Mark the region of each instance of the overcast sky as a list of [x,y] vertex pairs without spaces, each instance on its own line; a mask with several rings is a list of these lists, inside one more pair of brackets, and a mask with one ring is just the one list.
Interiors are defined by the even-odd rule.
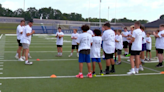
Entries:
[[[101,17],[104,18],[108,19],[108,7],[110,7],[109,12],[109,17],[110,21],[112,18],[121,18],[126,17],[130,19],[145,19],[151,21],[158,19],[160,15],[164,14],[164,10],[163,12],[164,6],[164,0],[102,0],[101,5]],[[26,9],[29,7],[35,7],[38,9],[44,7],[53,7],[54,9],[58,9],[66,13],[76,12],[77,13],[81,13],[84,18],[87,18],[88,16],[92,17],[96,17],[99,18],[99,4],[100,0],[26,0]],[[24,0],[0,0],[0,4],[1,3],[3,7],[8,8],[12,10],[15,10],[19,8],[23,8],[23,4]],[[88,12],[89,10],[89,14]]]

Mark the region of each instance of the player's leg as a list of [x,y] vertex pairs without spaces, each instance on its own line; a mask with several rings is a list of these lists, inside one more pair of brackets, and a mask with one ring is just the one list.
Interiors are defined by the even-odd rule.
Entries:
[[28,58],[29,48],[29,44],[23,43],[22,46],[23,44],[23,49],[25,49],[25,64],[28,65],[34,64],[31,62],[29,62]]
[[100,75],[104,76],[102,75],[104,75],[102,69],[101,58],[98,58],[97,60],[99,67],[100,71]]
[[19,59],[19,50],[20,44],[20,40],[17,40],[18,46],[17,52],[15,56],[16,59]]
[[151,51],[150,49],[149,54],[149,61],[151,61],[152,56]]
[[96,58],[92,58],[92,73],[95,77],[96,74],[95,73],[96,62]]
[[56,56],[58,57],[60,55],[59,46],[60,45],[57,45],[57,49],[58,53]]
[[146,53],[146,57],[145,61],[148,61],[148,55],[149,53],[147,49]]
[[117,50],[118,58],[118,62],[115,64],[120,65],[121,63],[121,58],[122,50]]
[[112,66],[110,71],[111,73],[115,73],[115,63],[113,58],[113,54],[111,54],[110,63],[111,61],[111,66]]
[[79,45],[76,45],[77,55],[77,57],[79,57],[78,46]]
[[128,41],[124,42],[124,49],[125,53],[124,56],[127,56],[128,54],[128,42],[126,42]]
[[159,64],[155,66],[158,67],[163,67],[163,50],[161,49],[157,49],[158,53]]
[[117,50],[115,48],[115,58],[114,60],[116,63],[117,59]]
[[85,54],[85,62],[87,63],[88,71],[87,77],[90,78],[92,78],[92,74],[91,65],[90,56],[90,52],[89,54]]
[[110,74],[109,67],[110,69],[110,55],[106,53],[105,53],[106,65],[106,71],[105,69],[104,74]]
[[71,54],[67,57],[72,57],[74,49],[75,49],[75,45],[72,45],[72,47]]
[[83,72],[82,74],[84,60],[85,59],[85,55],[81,53],[79,55],[79,61],[78,59],[79,63],[79,74],[75,76],[78,78],[83,78]]
[[63,53],[62,45],[60,48],[60,56],[62,56],[62,51]]
[[30,54],[31,53],[28,53],[28,57],[31,58],[32,58]]
[[132,75],[130,74],[135,74],[135,70],[134,66],[135,66],[134,62],[134,58],[136,54],[136,51],[131,51],[130,61],[131,65],[131,69],[129,73],[128,71],[127,74]]

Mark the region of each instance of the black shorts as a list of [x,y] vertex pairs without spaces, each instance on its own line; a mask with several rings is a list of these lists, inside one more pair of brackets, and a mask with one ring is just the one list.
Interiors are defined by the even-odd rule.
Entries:
[[18,45],[18,46],[22,47],[22,43],[19,42],[21,41],[17,39]]
[[119,55],[123,54],[122,53],[122,50],[119,50],[118,48],[117,53]]
[[117,52],[116,48],[115,50],[115,54]]
[[157,47],[156,51],[157,49],[158,54],[163,54],[163,49],[158,49]]
[[62,45],[57,45],[57,47],[62,47]]
[[114,53],[110,54],[105,53],[105,59],[113,59],[113,54]]
[[151,50],[146,50],[146,52],[151,52]]
[[76,49],[74,48],[78,49],[78,45],[72,45],[72,49]]
[[142,51],[133,51],[132,49],[131,54],[133,56],[140,55],[140,52]]
[[128,48],[128,43],[129,42],[125,41],[123,43],[123,48]]

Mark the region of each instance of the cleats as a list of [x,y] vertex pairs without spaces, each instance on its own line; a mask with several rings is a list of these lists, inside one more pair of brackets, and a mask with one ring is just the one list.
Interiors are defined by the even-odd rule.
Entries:
[[92,78],[92,74],[90,73],[88,73],[87,76],[88,78]]
[[77,77],[75,78],[81,78],[82,79],[83,78],[83,74],[79,74],[75,76]]

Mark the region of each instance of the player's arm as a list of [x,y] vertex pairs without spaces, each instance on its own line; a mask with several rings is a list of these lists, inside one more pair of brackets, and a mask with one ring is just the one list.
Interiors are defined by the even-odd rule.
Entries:
[[136,33],[133,33],[132,35],[131,42],[133,43],[135,41]]
[[116,38],[115,41],[115,42],[119,42]]
[[35,33],[35,31],[33,29],[31,33],[30,34],[27,30],[26,36],[29,36]]
[[161,37],[160,36],[154,32],[153,31],[153,35],[157,38]]
[[164,37],[164,34],[161,34],[162,37]]
[[23,34],[23,29],[19,27],[19,29],[18,29],[20,34]]
[[129,37],[127,36],[122,33],[123,38],[124,37]]

